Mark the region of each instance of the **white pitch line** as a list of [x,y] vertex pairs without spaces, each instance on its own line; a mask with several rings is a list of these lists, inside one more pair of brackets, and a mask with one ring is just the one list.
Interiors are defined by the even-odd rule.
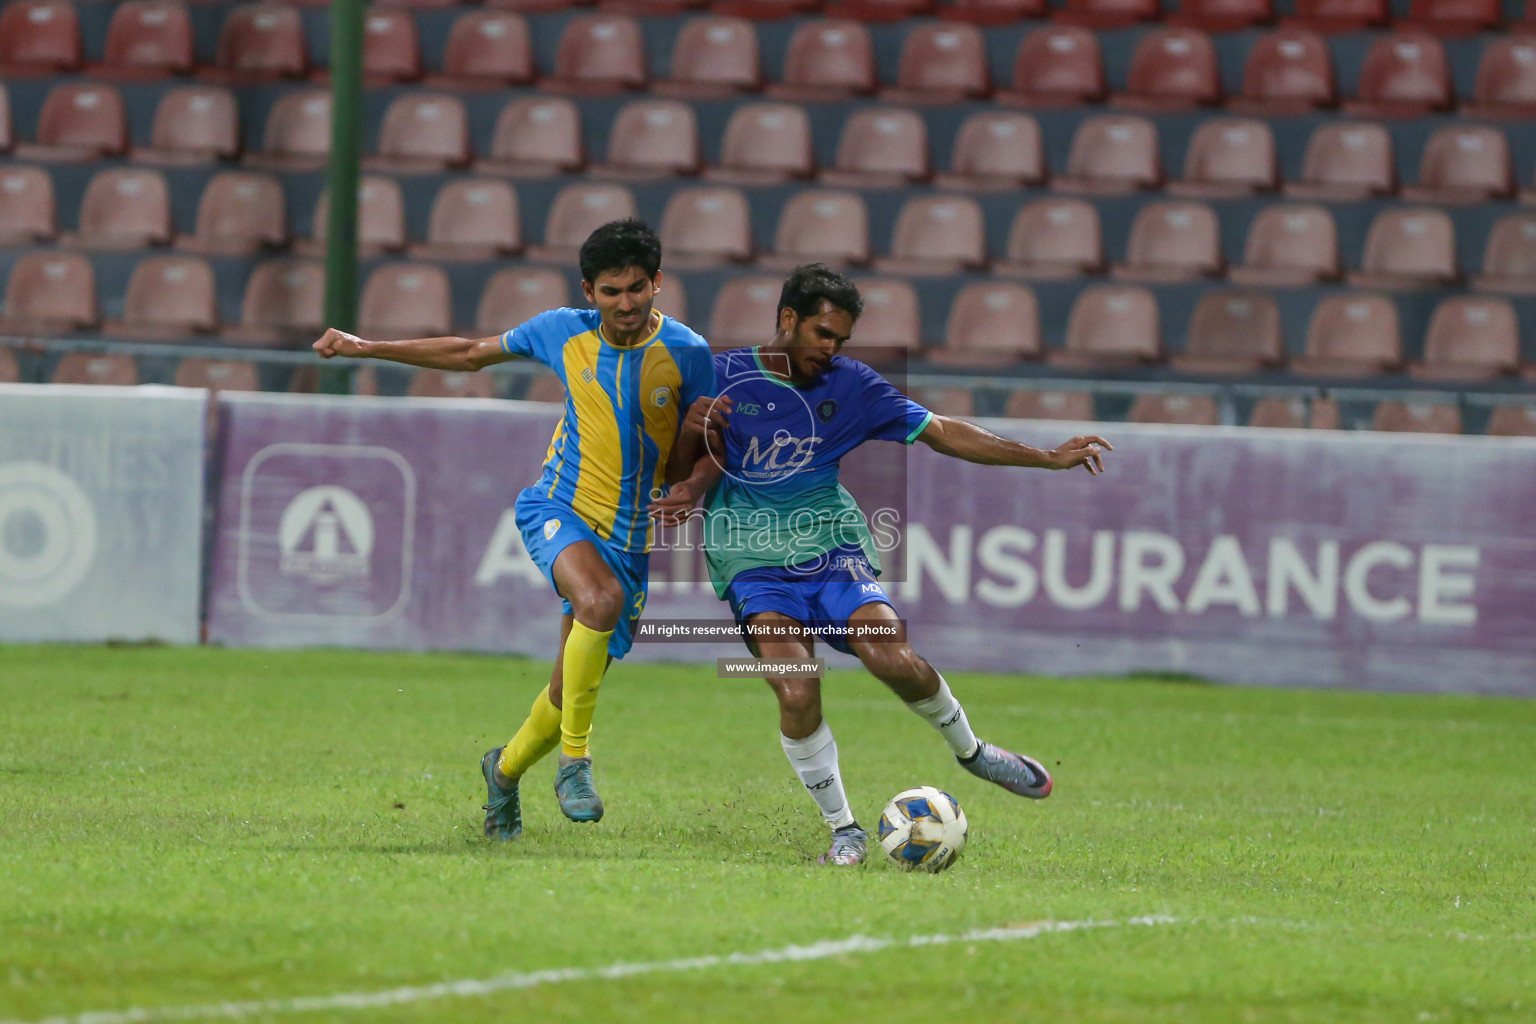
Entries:
[[[837,956],[956,943],[998,942],[1030,939],[1047,934],[1127,925],[1142,926],[1176,923],[1176,918],[1146,915],[1121,921],[1061,921],[976,930],[963,933],[922,935],[899,939],[858,936],[769,950],[635,963],[620,963],[594,968],[571,967],[504,974],[484,979],[469,979],[375,991],[268,1000],[90,1012],[69,1016],[49,1017],[29,1024],[149,1024],[153,1022],[243,1018],[252,1016],[395,1006],[452,997],[479,997],[499,992],[586,980],[612,980],[647,974],[694,971],[717,967],[815,961]],[[0,1021],[0,1024],[26,1024],[19,1021]]]

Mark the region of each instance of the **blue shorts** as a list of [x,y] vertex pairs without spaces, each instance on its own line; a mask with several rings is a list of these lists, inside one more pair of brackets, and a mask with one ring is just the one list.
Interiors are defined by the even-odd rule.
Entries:
[[[614,658],[623,658],[632,647],[635,624],[643,611],[648,591],[648,553],[629,552],[603,539],[567,504],[547,498],[535,488],[527,488],[520,493],[515,503],[516,522],[529,555],[559,595],[553,576],[553,565],[558,555],[571,544],[585,540],[593,543],[624,591],[625,609],[609,641],[608,650]],[[572,613],[571,603],[561,597],[564,614]]]
[[[843,545],[809,562],[792,567],[761,567],[745,570],[731,580],[725,595],[737,622],[742,625],[751,615],[764,612],[778,612],[809,626],[829,626],[839,629],[845,628],[849,617],[857,608],[870,603],[891,603],[859,545]],[[824,641],[843,653],[853,653],[849,646],[835,635],[826,635]]]

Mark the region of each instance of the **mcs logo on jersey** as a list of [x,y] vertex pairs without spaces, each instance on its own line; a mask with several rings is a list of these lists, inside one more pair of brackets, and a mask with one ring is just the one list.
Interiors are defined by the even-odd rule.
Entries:
[[318,584],[332,583],[343,579],[368,576],[374,541],[374,522],[367,506],[351,491],[335,485],[322,485],[307,489],[295,497],[284,512],[279,525],[280,568],[283,573],[303,576]]
[[762,443],[757,435],[749,437],[742,459],[741,475],[748,480],[767,480],[787,476],[804,468],[813,460],[816,448],[825,438],[814,436],[797,438],[781,430],[774,438]]

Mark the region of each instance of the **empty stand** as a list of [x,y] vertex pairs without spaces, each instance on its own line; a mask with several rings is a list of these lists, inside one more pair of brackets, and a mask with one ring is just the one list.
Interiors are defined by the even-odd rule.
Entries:
[[647,80],[643,39],[638,22],[626,15],[590,14],[570,19],[562,30],[556,60],[555,75],[540,82],[542,87],[575,93],[600,93],[642,88]]
[[1087,368],[1111,368],[1137,365],[1158,360],[1163,355],[1157,303],[1152,292],[1140,286],[1094,285],[1079,293],[1071,308],[1064,350],[1048,354],[1049,361],[1057,365]]
[[1144,204],[1133,221],[1127,249],[1126,262],[1114,267],[1114,275],[1119,279],[1151,282],[1177,282],[1220,273],[1223,265],[1219,242],[1219,227],[1214,209],[1201,203],[1185,201],[1165,201]]
[[51,75],[80,68],[82,52],[79,18],[69,0],[13,0],[0,11],[0,76],[7,78]]
[[1010,230],[1005,261],[997,268],[1000,272],[1035,279],[1047,279],[1071,277],[1100,270],[1104,262],[1099,215],[1095,207],[1083,200],[1071,199],[1040,199],[1025,205],[1016,214]]
[[536,77],[536,70],[528,24],[521,15],[506,11],[470,9],[456,17],[445,47],[442,73],[427,75],[424,83],[430,87],[463,90],[488,90],[529,83]]
[[825,102],[875,90],[876,78],[873,44],[868,28],[856,21],[842,20],[808,20],[796,27],[789,41],[782,82],[769,87],[770,94],[783,99],[804,102]]
[[1460,434],[1462,430],[1460,412],[1457,406],[1445,403],[1432,403],[1388,400],[1378,403],[1371,419],[1371,428],[1380,431],[1446,434]]
[[1163,177],[1157,132],[1153,122],[1141,117],[1116,115],[1098,115],[1082,122],[1075,133],[1071,145],[1066,175],[1055,180],[1054,187],[1066,191],[1106,194],[1122,193],[1157,187]]
[[64,162],[84,162],[107,156],[119,156],[126,150],[128,139],[126,113],[121,95],[111,86],[86,83],[64,83],[53,87],[45,99],[39,115],[35,143],[15,146],[16,156],[25,159]]
[[302,20],[296,8],[274,3],[256,3],[232,8],[224,21],[218,44],[217,68],[202,70],[203,77],[229,81],[253,82],[302,77],[308,72],[308,60]]
[[737,277],[726,282],[716,294],[712,309],[708,336],[714,345],[739,346],[760,344],[770,340],[775,333],[778,316],[778,304],[783,282],[779,276]]
[[1056,16],[1064,22],[1098,28],[1109,28],[1122,27],[1140,21],[1155,20],[1161,16],[1160,0],[1066,0],[1065,9]]
[[41,251],[25,253],[13,266],[6,287],[3,312],[0,316],[0,331],[15,334],[56,334],[94,327],[99,321],[94,271],[88,260],[79,254]]
[[1286,184],[1287,193],[1302,197],[1334,201],[1346,201],[1395,191],[1397,178],[1391,137],[1382,125],[1362,122],[1336,122],[1321,124],[1312,131],[1305,153],[1302,179]]
[[975,406],[974,397],[970,388],[960,387],[910,388],[908,398],[937,416],[945,416],[967,418],[975,415]]
[[955,196],[916,196],[906,201],[898,216],[893,235],[890,258],[877,261],[876,268],[885,273],[910,275],[919,274],[945,274],[982,268],[987,262],[984,215],[980,205],[970,198]]
[[375,6],[368,9],[364,19],[362,69],[364,83],[373,86],[384,86],[398,82],[413,81],[421,77],[422,65],[416,21],[409,11],[387,9]]
[[451,398],[471,397],[478,398],[495,398],[494,379],[488,374],[418,370],[413,373],[407,392],[412,397]]
[[179,0],[125,0],[115,10],[108,28],[102,63],[91,69],[94,74],[122,78],[150,78],[188,72],[194,64],[193,27],[189,11]]
[[855,111],[844,123],[839,140],[835,167],[822,173],[827,184],[855,187],[888,187],[928,178],[930,171],[926,122],[914,111],[895,108],[870,108]]
[[235,97],[228,89],[210,86],[183,86],[164,91],[156,108],[149,147],[134,147],[130,154],[136,162],[166,165],[184,165],[205,164],[236,156],[240,150],[239,116]]
[[214,331],[218,325],[213,269],[201,258],[184,256],[151,256],[140,263],[130,277],[125,294],[122,318],[105,324],[108,336],[179,342],[193,333]]
[[1069,392],[1022,389],[1011,392],[1005,401],[1004,415],[1015,418],[1090,422],[1095,419],[1093,396],[1088,392]]
[[0,169],[0,247],[22,247],[50,240],[56,235],[57,225],[55,194],[50,174],[43,168],[21,165],[11,165]]
[[320,262],[300,259],[279,259],[261,263],[252,272],[246,284],[238,327],[228,325],[222,333],[226,338],[240,344],[275,347],[306,344],[316,339],[323,331],[324,309],[324,270]]
[[174,382],[177,386],[199,388],[215,391],[261,391],[258,369],[255,364],[245,361],[190,358],[181,360],[175,373]]
[[801,263],[819,261],[834,265],[867,263],[870,255],[867,209],[864,200],[857,192],[814,189],[797,193],[786,204],[779,218],[773,254],[760,260],[765,267],[787,270]]
[[1318,107],[1330,106],[1337,101],[1337,89],[1332,58],[1325,41],[1313,32],[1299,29],[1283,29],[1262,35],[1250,48],[1245,62],[1241,97],[1230,104],[1235,110],[1256,114],[1279,115],[1302,113]]
[[113,168],[96,172],[87,187],[80,208],[79,231],[70,239],[81,246],[100,249],[132,249],[169,243],[172,235],[169,187],[164,175],[153,169]]
[[1493,127],[1473,125],[1455,125],[1437,129],[1426,144],[1421,161],[1417,185],[1403,187],[1403,196],[1411,200],[1453,203],[1471,203],[1512,196],[1516,189],[1513,165],[1507,138],[1502,130]]
[[762,83],[758,35],[752,22],[743,18],[725,17],[699,17],[687,21],[679,31],[673,45],[670,67],[670,79],[653,85],[653,91],[665,94],[702,98],[725,96],[758,89]]
[[489,156],[476,162],[476,169],[485,173],[521,177],[548,177],[581,169],[586,159],[582,139],[580,113],[575,104],[566,98],[514,98],[501,111],[496,122]]
[[1011,89],[1001,92],[998,98],[1005,102],[1031,106],[1068,106],[1103,99],[1107,90],[1102,51],[1098,38],[1087,29],[1065,25],[1037,28],[1021,41],[1015,59]]
[[949,171],[935,176],[935,184],[942,187],[973,190],[999,191],[1043,183],[1047,175],[1041,130],[1038,122],[1028,114],[1004,112],[978,112],[967,117],[956,134]]
[[[918,298],[915,289],[906,281],[894,279],[864,279],[857,282],[865,308],[847,345],[861,350],[878,349],[914,352],[921,347],[922,337]],[[867,351],[861,351],[858,357],[874,362],[879,358]]]
[[1249,416],[1248,426],[1260,428],[1318,429],[1338,429],[1340,415],[1337,403],[1331,399],[1315,398],[1309,403],[1307,399],[1297,397],[1291,398],[1272,397],[1256,400]]
[[1203,122],[1195,131],[1186,153],[1183,180],[1170,184],[1169,191],[1182,195],[1204,197],[1233,197],[1277,188],[1278,170],[1275,142],[1272,130],[1266,122],[1247,118],[1218,118]]
[[566,394],[564,386],[560,379],[552,373],[546,373],[536,377],[530,382],[526,391],[523,396],[524,401],[563,404],[566,399]]
[[3,81],[0,81],[0,153],[7,153],[11,150],[15,143],[9,94]]
[[[357,238],[360,255],[374,255],[403,249],[406,243],[406,233],[403,192],[398,182],[388,177],[366,175],[359,182],[357,204]],[[323,255],[329,220],[329,195],[323,192],[314,211],[310,238],[294,244],[296,250],[307,255]]]
[[1485,431],[1487,435],[1502,436],[1536,437],[1536,405],[1503,405],[1495,408],[1489,416]]
[[1173,366],[1186,373],[1233,375],[1250,373],[1280,364],[1284,353],[1279,310],[1275,299],[1263,291],[1211,291],[1201,297],[1191,317],[1184,354],[1173,357]]
[[575,264],[578,249],[592,231],[608,222],[636,216],[635,196],[627,188],[617,185],[571,184],[561,189],[552,203],[546,224],[543,243],[528,250],[535,259]]
[[363,290],[359,308],[358,323],[359,333],[366,337],[390,340],[410,338],[447,336],[452,333],[451,296],[447,274],[439,267],[430,264],[394,263],[378,267],[369,276]]
[[266,173],[229,171],[216,174],[205,184],[199,204],[194,235],[178,240],[178,246],[189,250],[207,253],[236,254],[285,245],[288,240],[285,197],[281,183],[274,177]]
[[426,93],[406,93],[395,98],[387,108],[380,131],[377,156],[365,161],[367,169],[403,173],[427,173],[466,165],[471,157],[467,113],[462,100],[448,94]]
[[1318,31],[1334,33],[1350,32],[1386,23],[1390,15],[1387,0],[1297,0],[1295,22]]
[[16,383],[22,381],[20,366],[15,354],[10,349],[0,348],[0,383]]
[[1380,372],[1401,365],[1402,347],[1397,307],[1388,297],[1366,293],[1329,295],[1319,301],[1312,314],[1305,345],[1305,357],[1292,361],[1292,369],[1298,373],[1327,376],[1356,376]]
[[699,170],[701,161],[699,136],[694,109],[686,103],[674,100],[646,100],[627,103],[617,115],[610,130],[606,162],[593,171],[601,174],[634,178],[662,177],[677,174],[693,174]]
[[122,353],[96,354],[71,350],[61,357],[50,378],[53,383],[64,384],[90,385],[131,386],[138,384],[138,371],[137,364],[133,357]]
[[1490,38],[1483,47],[1474,88],[1474,101],[1465,110],[1469,115],[1479,117],[1526,118],[1536,116],[1536,39],[1523,33],[1509,36]]
[[557,270],[529,267],[511,267],[499,271],[488,280],[481,295],[476,316],[476,333],[482,336],[501,334],[547,310],[567,306],[571,303],[565,275]]
[[1209,426],[1220,424],[1219,408],[1214,396],[1203,394],[1156,394],[1145,393],[1135,396],[1127,417],[1130,423],[1144,423]]
[[1175,25],[1187,25],[1211,32],[1233,31],[1270,21],[1273,17],[1272,0],[1182,0],[1176,13],[1167,16],[1166,20]]
[[1346,112],[1374,117],[1418,117],[1435,110],[1447,109],[1452,103],[1453,95],[1447,58],[1442,44],[1437,38],[1422,32],[1406,32],[1377,38],[1372,44],[1362,67],[1356,100],[1344,104]]
[[1143,110],[1177,110],[1218,103],[1222,95],[1216,49],[1209,36],[1199,29],[1187,27],[1169,27],[1152,32],[1142,37],[1137,44],[1130,63],[1126,93],[1116,98],[1117,105]]
[[287,93],[279,98],[269,110],[265,123],[261,150],[246,157],[246,163],[257,167],[293,170],[318,170],[325,166],[329,155],[332,129],[330,93],[324,89],[307,89]]
[[491,260],[518,252],[523,244],[517,195],[506,180],[487,178],[456,178],[445,183],[435,196],[430,214],[427,241],[410,247],[411,256],[424,259],[459,261]]
[[1409,21],[1432,32],[1443,34],[1463,34],[1497,26],[1503,21],[1500,0],[1412,0],[1409,13]]
[[957,294],[951,306],[943,346],[928,353],[928,360],[938,365],[980,368],[998,368],[1041,355],[1041,343],[1038,307],[1034,292],[1024,285],[1000,282],[980,282],[967,285]]
[[708,266],[730,261],[748,261],[753,255],[749,206],[745,195],[737,189],[725,187],[701,187],[678,190],[669,199],[661,222],[660,235],[668,267],[689,267]]
[[1423,360],[1410,368],[1415,376],[1434,379],[1477,380],[1516,372],[1520,362],[1519,326],[1513,305],[1507,299],[1475,296],[1452,296],[1439,301],[1426,332]]
[[1350,283],[1358,287],[1379,288],[1404,288],[1425,287],[1452,282],[1459,277],[1456,260],[1454,223],[1444,210],[1403,208],[1384,210],[1374,218],[1368,231],[1361,272],[1349,275]]
[[707,172],[706,176],[718,181],[742,184],[767,184],[794,178],[810,177],[815,167],[809,116],[804,108],[792,104],[760,103],[738,107],[728,119],[722,139],[720,166]]
[[1333,216],[1326,207],[1306,204],[1272,206],[1262,210],[1250,225],[1242,265],[1231,269],[1228,275],[1235,283],[1264,286],[1297,286],[1337,277],[1339,273],[1337,230]]
[[981,31],[974,26],[963,24],[926,24],[913,27],[904,35],[895,88],[887,91],[885,99],[899,103],[949,103],[988,95],[992,89],[985,44]]
[[1497,221],[1490,232],[1485,247],[1481,273],[1472,280],[1478,289],[1516,294],[1536,294],[1536,214],[1507,214]]

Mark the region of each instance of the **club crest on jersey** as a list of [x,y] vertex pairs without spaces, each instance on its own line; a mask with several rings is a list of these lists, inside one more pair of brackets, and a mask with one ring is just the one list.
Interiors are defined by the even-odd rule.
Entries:
[[835,400],[831,399],[826,399],[819,403],[816,408],[816,416],[824,423],[829,422],[836,413],[839,407],[839,403]]
[[595,375],[591,367],[587,367],[582,370],[580,376],[583,381],[590,384],[595,382]]
[[543,533],[547,541],[552,538],[561,526],[560,520],[556,519],[548,519],[543,526]]
[[658,408],[665,408],[671,398],[671,389],[665,386],[661,386],[653,390],[651,394],[650,399],[653,405]]

